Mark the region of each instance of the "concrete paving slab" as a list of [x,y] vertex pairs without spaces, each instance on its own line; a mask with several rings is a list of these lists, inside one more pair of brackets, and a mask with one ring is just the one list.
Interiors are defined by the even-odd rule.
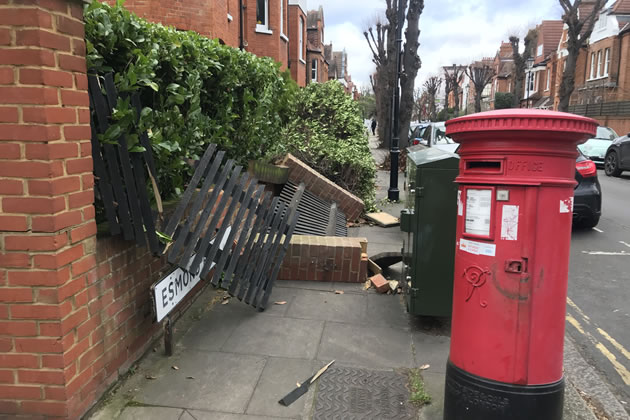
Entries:
[[324,325],[323,321],[300,319],[259,316],[237,327],[232,335],[222,347],[222,350],[230,352],[263,355],[267,356],[297,358],[311,359],[315,357],[318,345]]
[[277,280],[274,285],[274,288],[278,287],[282,287],[289,288],[287,287],[295,288],[315,290],[330,291],[334,290],[333,287],[333,283],[329,282],[308,281],[296,280]]
[[367,292],[364,288],[364,283],[357,283],[337,282],[333,282],[333,290],[341,290],[345,293],[353,293],[362,295],[368,293],[375,293],[374,289],[368,289]]
[[213,310],[206,313],[200,319],[185,335],[177,344],[182,347],[203,350],[216,351],[220,350],[223,345],[238,326],[253,318],[261,316],[256,310],[249,306],[232,304],[226,305],[216,305]]
[[409,321],[401,295],[369,294],[367,297],[367,319],[371,325],[384,326],[395,328],[409,330]]
[[327,322],[316,359],[325,361],[334,359],[348,365],[375,368],[385,368],[412,367],[413,361],[411,350],[411,337],[409,333],[404,331],[387,327],[365,326]]
[[256,416],[241,414],[224,413],[213,411],[207,411],[189,410],[196,420],[284,420],[284,419],[276,417]]
[[433,373],[425,371],[422,374],[426,392],[431,398],[431,402],[427,405],[423,406],[420,411],[419,420],[434,420],[443,418],[444,391],[445,381],[445,375],[440,373]]
[[590,410],[583,399],[579,395],[573,386],[568,383],[565,388],[563,420],[597,420],[594,414]]
[[[318,364],[314,360],[298,359],[276,358],[270,358],[267,363],[264,369],[253,396],[246,410],[247,414],[293,418],[300,417],[304,410],[306,402],[309,398],[309,395],[304,395],[288,407],[286,407],[277,402],[295,388],[297,382],[302,382],[313,374]],[[311,399],[314,392],[315,386],[309,389]]]
[[[157,379],[147,381],[136,397],[137,401],[147,404],[196,409],[216,410],[234,413],[244,413],[247,405],[266,362],[265,358],[257,356],[187,350],[172,358],[172,365],[177,366],[178,370],[170,369],[156,372]],[[195,379],[187,379],[191,375]]]
[[158,407],[126,407],[118,418],[118,420],[143,420],[147,419],[156,420],[180,420],[184,410],[178,408]]
[[196,420],[194,416],[189,413],[188,411],[184,411],[179,419],[180,420]]
[[415,360],[418,367],[426,364],[430,365],[428,372],[445,374],[446,370],[446,365],[448,358],[451,338],[439,335],[432,335],[414,331],[411,335],[415,351]]
[[287,317],[306,319],[311,319],[333,321],[339,320],[344,322],[360,324],[365,322],[367,307],[367,294],[362,295],[349,293],[340,294],[336,294],[332,292],[320,292],[307,290],[303,290],[296,297],[293,303],[287,313]]

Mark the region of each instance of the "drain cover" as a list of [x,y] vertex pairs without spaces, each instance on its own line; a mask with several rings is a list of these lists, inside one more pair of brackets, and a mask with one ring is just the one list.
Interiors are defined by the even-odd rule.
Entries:
[[353,420],[416,419],[416,409],[408,402],[409,393],[406,387],[407,378],[403,375],[392,372],[342,367],[331,367],[319,380],[319,385],[313,419],[318,420],[327,420],[334,419]]

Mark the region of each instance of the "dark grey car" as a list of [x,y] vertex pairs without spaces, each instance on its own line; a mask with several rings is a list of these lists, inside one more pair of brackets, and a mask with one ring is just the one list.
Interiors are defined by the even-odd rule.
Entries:
[[630,171],[630,132],[626,135],[618,138],[614,140],[607,150],[604,165],[604,169],[607,176],[612,176],[619,177],[623,171]]

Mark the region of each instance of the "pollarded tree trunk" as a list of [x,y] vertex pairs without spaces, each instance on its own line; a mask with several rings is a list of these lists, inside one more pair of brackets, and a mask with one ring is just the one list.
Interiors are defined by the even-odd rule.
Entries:
[[407,15],[407,25],[405,33],[405,42],[402,54],[402,69],[400,81],[401,90],[400,103],[399,127],[400,149],[408,147],[408,136],[414,99],[413,96],[415,79],[421,66],[421,60],[417,53],[419,46],[419,19],[424,7],[424,0],[410,0]]

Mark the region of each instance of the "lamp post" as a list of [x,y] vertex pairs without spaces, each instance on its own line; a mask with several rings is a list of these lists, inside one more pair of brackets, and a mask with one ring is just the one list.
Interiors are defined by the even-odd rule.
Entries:
[[392,129],[390,133],[390,185],[388,191],[388,199],[391,201],[399,201],[398,177],[399,157],[400,152],[399,148],[400,132],[399,122],[400,102],[400,89],[399,85],[401,70],[401,58],[402,30],[404,18],[404,9],[402,6],[402,0],[398,0],[398,10],[396,44],[396,65],[397,71],[395,81],[395,85],[393,97],[393,118]]
[[532,75],[532,71],[534,59],[530,57],[526,61],[527,71],[528,69],[527,78],[527,93],[526,102],[527,108],[530,108],[530,98],[529,100],[530,94],[530,87]]

